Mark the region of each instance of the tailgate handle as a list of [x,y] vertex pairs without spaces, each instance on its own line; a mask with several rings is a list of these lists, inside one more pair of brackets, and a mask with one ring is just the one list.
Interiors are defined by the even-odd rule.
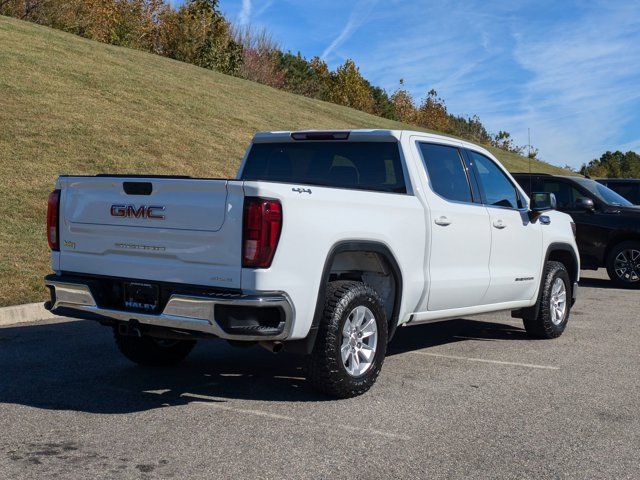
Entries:
[[126,194],[131,195],[149,195],[152,193],[153,187],[151,182],[123,182],[123,188]]

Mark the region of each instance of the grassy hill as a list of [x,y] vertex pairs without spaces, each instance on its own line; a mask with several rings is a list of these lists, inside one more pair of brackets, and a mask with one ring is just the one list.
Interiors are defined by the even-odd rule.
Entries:
[[[44,221],[47,195],[59,174],[132,173],[154,173],[202,176],[233,176],[248,142],[255,131],[321,128],[412,128],[405,125],[343,107],[279,91],[257,84],[142,52],[105,45],[55,30],[0,16],[0,195],[3,200],[0,204],[0,306],[45,299],[42,278],[49,270]],[[493,151],[509,169],[523,171],[528,168],[526,159],[500,150]],[[562,170],[544,163],[534,162],[535,171],[554,172]]]

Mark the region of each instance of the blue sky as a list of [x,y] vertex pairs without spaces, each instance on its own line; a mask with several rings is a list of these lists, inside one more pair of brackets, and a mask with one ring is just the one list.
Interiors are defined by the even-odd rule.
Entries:
[[267,28],[283,49],[301,53],[309,58],[320,54],[332,68],[352,57],[366,78],[391,92],[396,89],[400,77],[417,100],[433,87],[444,98],[450,112],[457,114],[477,114],[491,131],[508,130],[519,144],[527,144],[527,128],[531,128],[533,145],[539,148],[541,157],[556,164],[578,166],[608,150],[640,150],[640,0],[581,1],[557,0],[506,1],[488,0],[481,1],[323,0],[221,0],[221,9],[232,22]]

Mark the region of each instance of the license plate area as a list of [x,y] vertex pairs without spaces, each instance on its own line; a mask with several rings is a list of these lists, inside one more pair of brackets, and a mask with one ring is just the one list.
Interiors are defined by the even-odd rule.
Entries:
[[135,311],[147,313],[155,313],[158,311],[159,303],[159,289],[158,285],[148,283],[134,282],[124,282],[124,296],[123,301],[125,309]]

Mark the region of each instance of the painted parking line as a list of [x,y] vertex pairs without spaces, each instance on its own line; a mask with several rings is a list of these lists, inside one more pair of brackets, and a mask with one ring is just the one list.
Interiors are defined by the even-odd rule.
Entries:
[[331,424],[285,415],[270,412],[262,410],[241,408],[219,403],[223,399],[206,395],[190,393],[182,393],[180,397],[199,399],[209,401],[194,401],[189,404],[195,405],[206,406],[212,408],[242,415],[250,415],[262,417],[294,423],[300,423],[310,425],[329,432],[333,429],[338,429],[361,434],[365,434],[377,436],[395,440],[401,440],[408,441],[413,439],[406,435],[373,429],[354,426],[342,423]]
[[486,359],[460,356],[449,355],[417,351],[409,352],[409,353],[448,359],[459,360],[483,363],[523,367],[529,368],[551,370],[559,370],[559,367],[545,365],[541,365],[524,363],[503,361]]

